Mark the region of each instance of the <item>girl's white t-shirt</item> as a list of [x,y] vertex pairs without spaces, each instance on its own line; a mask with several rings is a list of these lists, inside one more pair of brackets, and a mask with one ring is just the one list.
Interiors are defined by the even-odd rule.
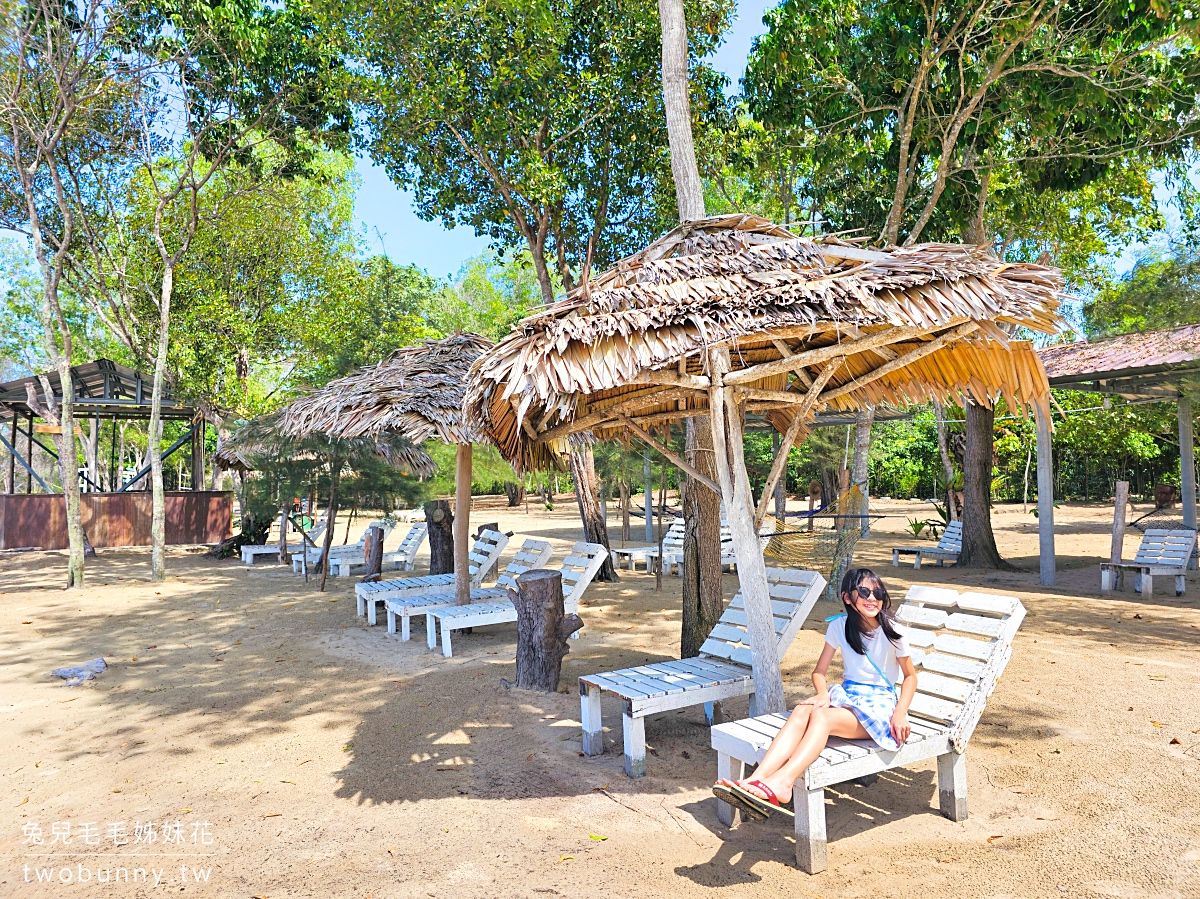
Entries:
[[[829,622],[825,638],[825,642],[842,652],[844,680],[864,684],[890,687],[902,680],[898,658],[912,655],[901,630],[896,627],[901,637],[893,644],[878,626],[870,635],[863,634],[864,655],[857,653],[849,644],[845,635],[846,616],[842,615]],[[868,659],[868,655],[889,679],[886,683]]]

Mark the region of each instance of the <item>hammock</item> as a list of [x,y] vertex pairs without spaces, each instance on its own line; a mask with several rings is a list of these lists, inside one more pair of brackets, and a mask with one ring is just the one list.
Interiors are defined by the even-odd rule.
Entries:
[[779,562],[782,567],[805,569],[820,572],[828,582],[826,597],[836,601],[841,578],[850,565],[856,543],[861,536],[864,498],[858,487],[854,486],[842,494],[820,514],[812,516],[813,530],[797,530],[783,519],[772,517],[774,532],[761,535],[768,540],[763,555]]
[[1173,509],[1165,507],[1148,512],[1131,522],[1131,526],[1144,533],[1150,529],[1158,529],[1175,530],[1184,529],[1188,527],[1184,522],[1182,509]]

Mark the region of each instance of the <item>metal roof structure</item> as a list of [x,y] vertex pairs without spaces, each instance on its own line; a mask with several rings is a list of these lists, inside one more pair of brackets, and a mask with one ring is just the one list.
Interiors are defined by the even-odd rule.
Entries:
[[[152,380],[135,370],[106,359],[99,359],[72,367],[75,396],[76,418],[97,418],[105,420],[133,420],[150,418]],[[37,413],[28,404],[28,391],[31,386],[38,401],[43,401],[40,377],[46,377],[57,400],[62,398],[61,383],[57,372],[48,372],[41,376],[31,376],[0,384],[0,421],[11,421],[14,416],[22,418],[37,417]],[[197,413],[194,408],[177,402],[168,386],[164,386],[161,417],[165,420],[193,420]]]
[[1171,329],[1127,334],[1088,343],[1083,342],[1048,346],[1038,351],[1051,387],[1118,395],[1131,399],[1149,397],[1174,400],[1180,396],[1179,383],[1183,377],[1200,374],[1200,324]]

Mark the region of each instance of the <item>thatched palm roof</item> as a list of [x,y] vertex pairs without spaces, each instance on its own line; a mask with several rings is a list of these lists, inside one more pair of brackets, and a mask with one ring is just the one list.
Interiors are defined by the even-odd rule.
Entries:
[[847,410],[868,403],[948,399],[965,392],[984,402],[1002,391],[1016,408],[1047,401],[1046,376],[1029,344],[1009,340],[1006,331],[1019,327],[1052,334],[1062,283],[1057,270],[1035,265],[1002,263],[983,247],[933,244],[876,251],[837,238],[803,239],[759,217],[735,215],[710,218],[678,227],[555,304],[527,318],[474,365],[466,398],[467,416],[480,420],[505,457],[520,467],[531,463],[530,448],[588,428],[603,438],[707,409],[707,347],[729,346],[732,370],[723,381],[740,389],[750,411],[763,411],[781,430],[799,410],[807,418],[819,405]]
[[282,433],[282,410],[249,420],[221,444],[214,456],[217,465],[226,470],[246,472],[266,469],[279,459],[298,460],[315,459],[335,453],[344,457],[369,452],[379,456],[392,466],[420,478],[431,478],[437,471],[436,463],[429,454],[406,438],[396,435],[339,440],[333,441],[318,435],[302,438],[293,437]]
[[427,340],[418,345],[397,350],[384,360],[336,380],[284,407],[282,419],[284,433],[294,436],[326,434],[347,439],[391,433],[402,434],[415,444],[434,437],[451,444],[470,444],[484,441],[482,433],[463,420],[462,410],[465,379],[470,366],[486,350],[492,348],[492,341],[477,334],[461,333],[439,340]]

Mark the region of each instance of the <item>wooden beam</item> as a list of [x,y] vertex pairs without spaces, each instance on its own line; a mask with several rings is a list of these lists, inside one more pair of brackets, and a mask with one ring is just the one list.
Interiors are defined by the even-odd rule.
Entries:
[[678,468],[694,479],[704,484],[716,494],[721,495],[720,487],[713,481],[702,474],[682,458],[669,449],[658,442],[650,433],[626,416],[620,416],[618,420],[646,443]]
[[1184,526],[1193,529],[1197,527],[1196,490],[1196,473],[1193,432],[1193,416],[1191,399],[1182,395],[1177,402],[1178,431],[1181,463],[1181,501]]
[[622,400],[604,408],[592,411],[577,419],[557,426],[535,438],[545,441],[561,438],[580,431],[585,430],[611,419],[616,419],[641,407],[670,403],[677,399],[694,395],[695,391],[690,388],[677,387],[660,390],[647,390],[639,393],[635,396]]
[[890,258],[890,253],[851,246],[828,246],[819,244],[821,254],[827,258],[857,261],[867,263],[886,260]]
[[[933,329],[924,326],[885,328],[885,329],[851,342],[836,342],[827,346],[799,353],[793,356],[756,365],[727,374],[723,383],[729,386],[747,383],[794,369],[796,365],[807,366],[822,363],[839,356],[846,357],[882,346],[926,336]],[[953,325],[961,324],[966,318],[959,317],[946,324]]]
[[796,391],[781,391],[744,387],[738,387],[738,391],[741,396],[748,400],[795,405],[802,405],[805,401],[807,394]]
[[1056,578],[1052,450],[1050,411],[1048,406],[1044,407],[1039,405],[1035,409],[1036,449],[1037,463],[1039,549],[1040,584],[1044,586],[1054,586]]
[[[790,358],[796,355],[795,351],[783,340],[773,338],[771,342],[784,358]],[[808,374],[804,366],[801,365],[791,369],[806,389],[812,385],[812,379]]]
[[775,486],[786,467],[787,457],[801,429],[807,421],[820,396],[821,392],[833,375],[845,362],[845,358],[837,358],[826,364],[803,399],[802,403],[796,411],[773,462],[755,512],[754,518],[756,529],[761,522],[765,514],[769,498],[772,494]]
[[[689,374],[684,371],[656,370],[658,371],[643,371],[634,379],[628,383],[632,385],[641,384],[676,387],[685,387],[697,390],[707,390],[710,385],[710,380],[707,376]],[[686,359],[680,359],[680,367],[686,365]]]
[[887,362],[868,373],[856,378],[850,382],[825,394],[824,399],[831,400],[847,395],[892,372],[905,367],[916,361],[941,349],[950,343],[960,339],[977,330],[978,324],[972,321],[957,327],[907,353]]

